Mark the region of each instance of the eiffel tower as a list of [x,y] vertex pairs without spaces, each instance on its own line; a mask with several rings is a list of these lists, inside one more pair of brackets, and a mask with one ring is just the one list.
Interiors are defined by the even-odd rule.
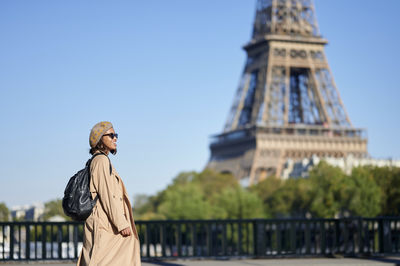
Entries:
[[333,79],[323,48],[329,42],[320,35],[312,0],[258,0],[252,38],[243,48],[247,53],[247,58],[240,83],[236,92],[223,132],[214,136],[210,145],[211,157],[206,167],[221,172],[229,172],[251,185],[271,175],[281,176],[287,160],[297,161],[314,156],[339,158],[351,155],[357,158],[362,158],[368,156],[366,130],[353,128]]

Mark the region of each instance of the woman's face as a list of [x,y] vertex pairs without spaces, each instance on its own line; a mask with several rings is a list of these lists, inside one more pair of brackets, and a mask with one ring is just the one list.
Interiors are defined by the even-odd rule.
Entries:
[[102,137],[102,141],[104,145],[109,151],[114,150],[116,150],[117,146],[116,141],[117,143],[117,137],[113,128],[110,128]]

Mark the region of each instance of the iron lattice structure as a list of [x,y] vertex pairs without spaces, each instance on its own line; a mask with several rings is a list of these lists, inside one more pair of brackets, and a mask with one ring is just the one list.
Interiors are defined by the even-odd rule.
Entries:
[[367,154],[367,141],[364,130],[353,128],[334,82],[324,51],[327,40],[321,37],[315,16],[314,6],[312,0],[258,0],[255,19],[251,41],[243,47],[247,54],[247,59],[241,80],[238,88],[222,134],[216,136],[211,145],[211,157],[207,167],[223,172],[230,172],[239,178],[248,178],[251,184],[271,175],[282,175],[285,163],[288,159],[299,160],[315,155],[323,157],[344,157],[350,155],[364,158]]

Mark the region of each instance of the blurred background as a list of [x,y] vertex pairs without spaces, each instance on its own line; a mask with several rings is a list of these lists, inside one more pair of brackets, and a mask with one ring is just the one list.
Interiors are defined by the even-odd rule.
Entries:
[[[74,1],[18,1],[6,0],[0,2],[0,65],[1,119],[0,128],[3,150],[0,154],[0,201],[9,207],[44,202],[61,198],[68,179],[81,168],[89,157],[88,135],[94,123],[105,120],[111,121],[119,135],[117,156],[111,156],[112,162],[122,177],[131,197],[139,194],[154,195],[167,187],[178,174],[184,171],[202,171],[209,158],[209,135],[221,133],[247,56],[241,48],[250,39],[255,12],[256,1],[222,0],[183,1]],[[400,38],[397,16],[400,2],[396,0],[375,1],[371,0],[335,1],[314,0],[321,35],[330,41],[325,51],[338,89],[354,126],[368,129],[369,154],[376,158],[400,158],[400,145],[398,139],[400,134],[398,69]]]

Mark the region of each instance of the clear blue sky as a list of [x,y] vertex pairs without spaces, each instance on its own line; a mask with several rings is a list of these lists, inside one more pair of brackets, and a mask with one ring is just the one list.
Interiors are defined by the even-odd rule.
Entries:
[[[209,136],[222,131],[246,57],[240,46],[249,41],[255,9],[255,0],[178,0],[114,1],[92,0],[83,1],[25,0],[2,0],[0,4],[0,88],[1,95],[0,116],[1,145],[4,151],[0,154],[0,201],[10,206],[61,198],[68,178],[83,166],[88,157],[88,137],[90,129],[97,121],[111,120],[120,136],[118,154],[110,159],[121,175],[131,195],[140,193],[153,194],[162,189],[181,171],[202,170],[209,157]],[[316,12],[321,34],[330,41],[326,52],[338,89],[354,126],[368,129],[370,155],[379,158],[400,158],[400,103],[399,66],[400,28],[398,15],[400,0],[337,0],[333,1],[315,0]]]

